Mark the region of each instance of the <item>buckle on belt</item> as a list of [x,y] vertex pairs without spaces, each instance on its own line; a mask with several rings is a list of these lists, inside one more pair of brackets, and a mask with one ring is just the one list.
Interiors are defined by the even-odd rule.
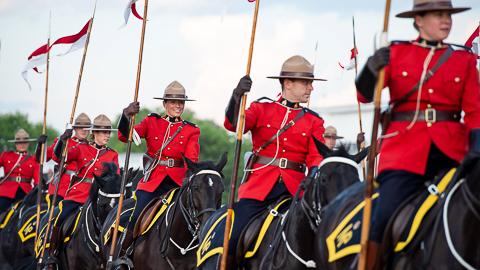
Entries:
[[285,158],[281,158],[279,162],[279,166],[281,169],[285,169],[287,168],[288,160]]
[[20,184],[21,182],[21,178],[22,177],[18,176],[16,178],[15,176],[15,181]]
[[174,167],[174,159],[168,159],[167,162],[167,166],[170,168]]
[[425,111],[425,122],[428,123],[432,124],[436,122],[436,110],[433,108],[427,108]]

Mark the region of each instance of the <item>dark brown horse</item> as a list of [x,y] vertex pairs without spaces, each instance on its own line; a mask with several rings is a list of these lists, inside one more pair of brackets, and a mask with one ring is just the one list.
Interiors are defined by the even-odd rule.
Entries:
[[[33,214],[36,216],[37,207],[38,185],[29,192],[15,210],[13,214],[8,222],[0,233],[0,270],[21,269],[26,262],[21,258],[29,258],[28,261],[33,263],[33,257],[29,257],[33,254],[33,245],[31,245],[31,249],[25,246],[24,242],[20,238],[18,233],[22,226],[22,221],[31,218]],[[48,187],[45,183],[45,179],[43,179],[43,187],[41,205],[42,210],[46,209],[46,202],[45,198]],[[34,228],[32,228],[34,234],[35,233]]]
[[[266,232],[262,242],[253,256],[243,260],[242,265],[244,269],[308,269],[306,265],[315,267],[313,261],[313,249],[315,233],[321,220],[321,209],[331,201],[338,194],[353,184],[360,181],[357,168],[357,164],[367,155],[367,149],[353,156],[348,154],[348,150],[342,145],[338,151],[332,151],[319,141],[315,140],[318,151],[325,159],[316,172],[302,182],[301,187],[304,191],[303,197],[299,198],[297,193],[287,213],[282,213],[277,215]],[[201,264],[199,269],[216,269],[221,255],[214,255]],[[208,230],[206,226],[201,236],[203,237]],[[209,224],[213,222],[210,219]]]
[[[461,165],[452,179],[451,183],[443,193],[439,194],[437,202],[426,215],[419,228],[417,234],[403,250],[392,255],[392,247],[388,250],[384,250],[383,256],[387,261],[386,269],[480,269],[480,237],[478,233],[480,226],[480,180],[480,162],[477,158],[473,166],[467,166]],[[353,186],[338,196],[325,210],[322,223],[316,238],[315,251],[315,257],[318,269],[356,269],[357,259],[357,254],[352,254],[332,262],[328,262],[328,249],[326,243],[326,239],[336,227],[340,220],[363,200],[364,192],[364,182]],[[470,171],[466,178],[459,180],[458,171]],[[392,237],[388,228],[383,239]],[[424,220],[431,220],[425,224]]]
[[[87,201],[82,205],[80,214],[74,224],[75,230],[73,234],[68,233],[63,237],[69,237],[69,240],[60,247],[57,257],[60,261],[59,269],[97,269],[101,268],[100,250],[100,233],[104,222],[108,214],[119,201],[121,184],[121,177],[117,172],[117,165],[112,162],[108,163],[103,163],[104,168],[100,176],[94,175],[95,179],[92,184]],[[134,177],[136,173],[129,170],[127,177],[127,183]],[[41,229],[46,226],[48,215],[45,215],[41,222]],[[49,254],[46,250],[45,254]]]
[[[170,204],[164,213],[164,217],[157,220],[152,226],[145,240],[138,244],[132,256],[133,265],[135,270],[150,269],[190,269],[194,267],[199,234],[206,220],[220,207],[223,193],[225,187],[222,181],[223,175],[221,171],[227,162],[227,153],[224,153],[218,164],[208,161],[196,163],[184,157],[186,164],[191,175],[180,188],[176,197]],[[106,222],[102,235],[108,232],[115,215],[110,215],[110,220]],[[102,245],[104,254],[109,254],[111,241],[106,245]],[[104,264],[108,260],[106,255],[104,259]]]

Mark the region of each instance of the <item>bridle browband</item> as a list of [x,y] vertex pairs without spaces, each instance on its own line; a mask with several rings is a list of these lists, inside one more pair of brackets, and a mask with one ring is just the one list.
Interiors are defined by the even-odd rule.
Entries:
[[335,163],[342,163],[350,165],[356,168],[357,168],[358,164],[354,161],[348,158],[342,157],[330,157],[326,158],[320,163],[318,167],[318,171],[320,171],[321,167],[329,163],[337,162]]

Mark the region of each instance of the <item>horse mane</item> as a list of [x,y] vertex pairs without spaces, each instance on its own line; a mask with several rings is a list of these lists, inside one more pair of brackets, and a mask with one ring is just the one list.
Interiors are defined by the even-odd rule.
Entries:
[[[100,178],[105,179],[111,178],[109,179],[117,179],[120,177],[117,173],[118,168],[115,162],[102,162],[103,169],[101,170],[101,174],[96,177]],[[117,186],[117,181],[105,181],[105,186],[102,190],[103,192],[108,193],[118,193]],[[98,195],[99,186],[97,182],[98,181],[93,181],[92,185],[90,189],[89,197],[93,198],[95,200]]]
[[351,156],[349,153],[349,147],[347,146],[343,143],[341,143],[338,149],[333,151],[334,152],[330,152],[325,158],[332,157],[341,157],[350,158],[351,160]]
[[203,161],[198,163],[197,164],[197,168],[195,171],[191,172],[192,174],[193,175],[200,171],[205,170],[213,170],[217,172],[221,175],[222,178],[224,178],[224,176],[221,169],[212,161]]

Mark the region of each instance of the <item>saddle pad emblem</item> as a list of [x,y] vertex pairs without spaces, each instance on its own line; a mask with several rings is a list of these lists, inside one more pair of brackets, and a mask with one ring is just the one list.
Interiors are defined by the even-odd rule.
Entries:
[[[37,215],[35,214],[30,218],[28,219],[20,229],[18,232],[20,238],[22,242],[24,242],[29,239],[35,236],[36,226],[36,219]],[[41,214],[40,216],[46,212],[46,210],[44,210],[39,213]]]

